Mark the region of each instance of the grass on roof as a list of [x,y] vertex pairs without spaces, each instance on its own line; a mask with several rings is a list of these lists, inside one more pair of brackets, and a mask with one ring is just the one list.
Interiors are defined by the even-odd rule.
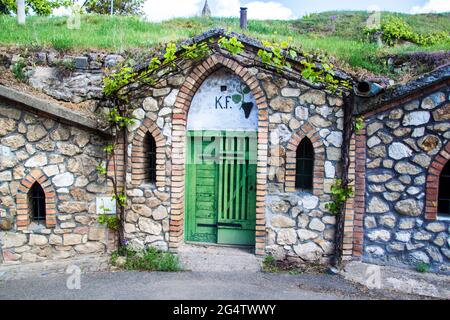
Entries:
[[[68,29],[66,17],[27,17],[26,26],[18,26],[14,17],[0,16],[0,44],[7,45],[46,47],[50,46],[58,50],[78,50],[100,49],[117,52],[137,48],[151,48],[164,43],[185,39],[199,34],[214,27],[222,27],[230,31],[240,32],[238,18],[180,18],[158,23],[152,23],[144,21],[138,17],[83,15],[80,30]],[[348,12],[342,11],[307,15],[299,20],[281,21],[277,20],[265,21],[249,21],[249,27],[246,34],[260,39],[281,41],[293,37],[294,45],[299,46],[308,51],[315,50],[322,50],[335,57],[344,64],[365,69],[378,74],[387,74],[387,67],[380,63],[379,56],[387,53],[425,51],[450,50],[450,44],[446,43],[428,47],[420,47],[415,45],[399,48],[380,48],[365,39],[363,29],[368,16],[367,12]],[[450,14],[409,15],[399,14],[413,27],[414,31],[421,33],[450,30]],[[383,18],[393,13],[383,13]]]

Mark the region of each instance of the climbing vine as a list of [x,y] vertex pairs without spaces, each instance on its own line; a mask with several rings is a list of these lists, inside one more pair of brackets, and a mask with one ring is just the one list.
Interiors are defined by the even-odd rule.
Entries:
[[354,124],[355,132],[358,133],[363,129],[364,129],[364,118],[361,116],[356,116],[354,120]]
[[289,43],[293,41],[290,37],[289,42],[285,41],[280,43],[264,41],[262,43],[265,49],[260,49],[257,54],[258,56],[264,64],[275,67],[278,71],[282,71],[284,69],[292,69],[292,65],[290,61],[296,61],[299,56],[304,57],[300,61],[300,73],[303,78],[314,84],[320,83],[325,85],[326,89],[337,95],[342,95],[343,91],[338,89],[341,87],[345,89],[350,89],[352,84],[347,80],[337,79],[333,70],[334,66],[330,63],[324,62],[319,65],[312,60],[317,58],[301,51],[300,49],[290,46]]
[[[139,67],[126,63],[118,70],[107,75],[104,79],[104,87],[103,92],[108,101],[110,109],[107,115],[107,120],[115,134],[115,141],[104,148],[107,160],[98,166],[98,173],[104,175],[113,183],[113,198],[120,209],[117,217],[117,229],[119,233],[120,246],[125,243],[123,232],[123,219],[125,207],[127,201],[125,188],[118,186],[116,156],[115,151],[122,138],[123,147],[126,151],[128,142],[126,128],[134,123],[132,112],[134,111],[130,104],[130,99],[137,99],[135,93],[143,86],[153,87],[174,73],[184,71],[186,61],[198,61],[216,52],[233,59],[241,55],[244,49],[244,45],[237,37],[225,35],[217,39],[212,39],[178,46],[173,43],[169,43],[160,55],[155,55],[150,58],[150,62],[144,67]],[[294,80],[304,79],[314,84],[322,84],[328,90],[341,96],[345,90],[351,88],[350,82],[336,77],[331,63],[327,62],[321,63],[315,63],[313,55],[307,55],[299,49],[294,48],[287,42],[276,43],[265,41],[259,50],[254,60],[244,65],[250,67],[264,65],[278,73],[289,73]],[[247,87],[242,87],[239,95],[233,97],[234,101],[242,101],[245,105],[244,96],[251,90]],[[99,216],[99,221],[115,228],[116,224],[103,216]],[[108,168],[113,170],[112,177],[108,176]],[[249,60],[246,55],[244,60]]]
[[354,194],[352,186],[344,185],[342,179],[335,179],[334,183],[331,188],[332,202],[326,203],[326,207],[331,213],[335,215],[339,215],[342,211],[346,201],[350,197]]

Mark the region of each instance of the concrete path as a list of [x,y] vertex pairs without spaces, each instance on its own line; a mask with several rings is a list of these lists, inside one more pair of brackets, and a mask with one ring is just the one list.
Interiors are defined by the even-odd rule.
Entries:
[[196,244],[183,244],[179,249],[178,254],[183,270],[203,272],[257,272],[261,270],[262,258],[258,258],[254,253],[254,248],[251,249],[243,247],[232,247]]
[[421,273],[411,270],[385,266],[381,266],[354,261],[347,264],[342,273],[343,277],[348,280],[373,288],[393,290],[410,294],[414,294],[450,300],[450,275],[427,273]]
[[81,286],[80,290],[68,290],[67,285],[68,275],[50,275],[26,279],[0,281],[0,299],[158,299],[167,300],[171,299],[244,300],[281,300],[314,299],[326,300],[331,299],[424,299],[419,297],[405,294],[394,293],[386,290],[375,290],[371,291],[359,285],[352,284],[339,276],[325,275],[307,275],[269,274],[258,272],[227,272],[223,273],[207,272],[189,272],[171,273],[149,272],[96,272],[92,273],[82,273],[80,281]]

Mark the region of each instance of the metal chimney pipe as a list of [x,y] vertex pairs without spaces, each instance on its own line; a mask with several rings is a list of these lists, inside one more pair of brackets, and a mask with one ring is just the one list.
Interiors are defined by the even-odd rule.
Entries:
[[247,8],[245,7],[241,7],[240,10],[240,28],[244,30],[246,30],[248,26],[247,13]]

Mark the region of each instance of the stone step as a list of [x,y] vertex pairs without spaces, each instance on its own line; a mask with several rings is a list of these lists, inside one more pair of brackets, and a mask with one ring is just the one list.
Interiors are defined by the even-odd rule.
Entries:
[[254,253],[254,248],[211,245],[191,244],[184,244],[179,249],[178,254],[181,263],[184,269],[197,272],[259,272],[261,269],[261,260]]

